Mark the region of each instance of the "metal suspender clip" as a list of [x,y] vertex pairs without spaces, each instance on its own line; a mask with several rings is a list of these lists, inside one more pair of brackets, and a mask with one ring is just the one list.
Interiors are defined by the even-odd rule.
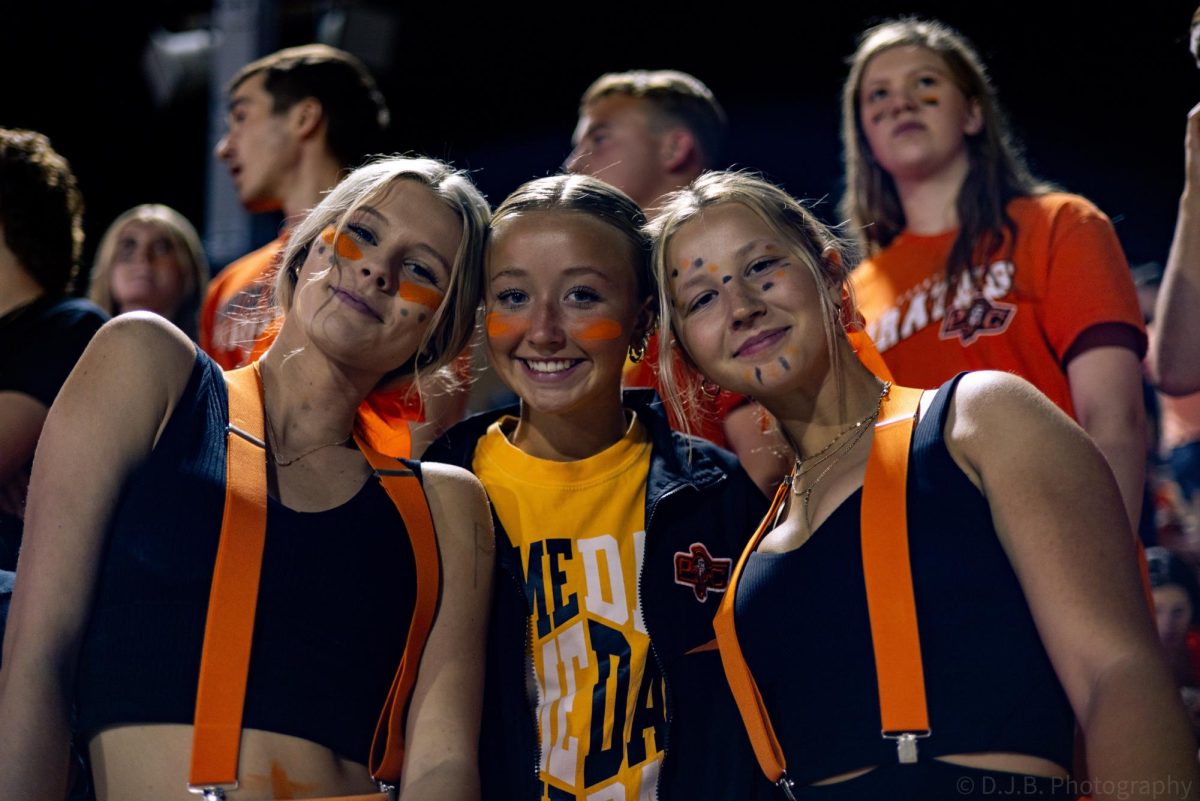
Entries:
[[226,801],[226,790],[232,791],[238,788],[238,782],[233,782],[235,783],[224,785],[200,786],[188,785],[188,792],[202,796],[203,801]]
[[796,800],[793,790],[794,784],[785,771],[775,785],[780,788],[784,795],[787,801],[796,801]]
[[904,732],[896,734],[881,733],[884,738],[896,741],[898,762],[902,764],[914,764],[918,762],[918,739],[928,738],[931,733],[930,729],[919,732]]

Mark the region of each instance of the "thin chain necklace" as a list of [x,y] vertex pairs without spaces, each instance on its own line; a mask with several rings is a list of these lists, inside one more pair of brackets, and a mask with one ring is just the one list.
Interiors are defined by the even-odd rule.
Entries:
[[[280,459],[277,452],[277,447],[280,440],[273,427],[264,397],[263,404],[263,413],[271,443],[270,453],[275,464],[280,467],[287,467],[320,450],[331,447],[343,445],[349,441],[349,435],[339,440],[318,445],[309,449],[290,459]],[[259,362],[255,366],[259,373],[265,387],[265,379],[263,379]]]
[[[883,401],[887,396],[891,387],[891,382],[884,382],[883,386],[873,410],[863,418],[837,435],[821,450],[807,459],[796,457],[793,469],[786,480],[790,485],[792,494],[800,497],[806,525],[811,525],[809,510],[811,495],[820,483],[839,461],[842,456],[852,450],[879,416]],[[805,489],[799,489],[799,480],[828,460],[828,465],[818,474],[816,479]],[[842,439],[850,432],[854,434],[847,440]]]

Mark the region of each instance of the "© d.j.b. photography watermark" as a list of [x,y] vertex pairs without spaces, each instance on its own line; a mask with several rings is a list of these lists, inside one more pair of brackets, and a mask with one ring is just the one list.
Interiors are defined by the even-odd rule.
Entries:
[[1064,777],[1047,778],[1014,774],[1010,777],[982,776],[961,776],[956,782],[956,788],[962,796],[987,797],[1035,798],[1043,796],[1054,797],[1079,797],[1101,795],[1118,799],[1148,798],[1153,799],[1176,799],[1188,797],[1191,790],[1191,781],[1171,778],[1152,780],[1080,780]]

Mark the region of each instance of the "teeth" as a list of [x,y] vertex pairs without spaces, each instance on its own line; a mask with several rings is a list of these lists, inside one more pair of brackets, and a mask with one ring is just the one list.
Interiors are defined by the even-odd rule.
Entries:
[[526,365],[534,372],[545,373],[557,372],[566,370],[573,366],[576,362],[575,360],[543,360],[539,361],[529,360],[524,360]]

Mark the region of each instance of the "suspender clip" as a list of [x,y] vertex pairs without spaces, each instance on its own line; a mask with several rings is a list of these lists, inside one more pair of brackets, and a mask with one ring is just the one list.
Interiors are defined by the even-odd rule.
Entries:
[[794,784],[785,771],[775,785],[780,788],[787,801],[797,801],[793,791]]
[[227,785],[197,786],[188,784],[188,791],[194,794],[200,795],[204,801],[226,801],[226,790],[236,790],[239,785],[235,782]]
[[881,734],[886,739],[896,740],[897,749],[897,756],[899,764],[914,764],[918,762],[918,739],[928,738],[931,733],[930,729],[919,732],[904,732],[897,734]]

